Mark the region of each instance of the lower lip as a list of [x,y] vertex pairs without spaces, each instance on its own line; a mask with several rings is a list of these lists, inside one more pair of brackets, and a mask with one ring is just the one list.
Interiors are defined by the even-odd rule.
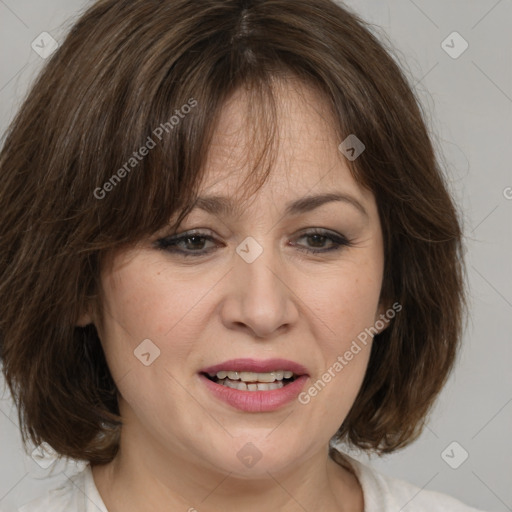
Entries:
[[303,375],[297,378],[292,382],[278,389],[265,391],[243,391],[231,388],[215,382],[209,379],[203,374],[199,374],[201,379],[207,387],[216,397],[237,409],[248,412],[267,412],[276,410],[293,401],[303,389],[306,382],[309,377],[307,375]]

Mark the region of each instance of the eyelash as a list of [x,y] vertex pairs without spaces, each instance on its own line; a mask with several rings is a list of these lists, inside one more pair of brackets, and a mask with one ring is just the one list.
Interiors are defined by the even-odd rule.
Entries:
[[[214,249],[188,252],[176,248],[180,243],[193,238],[203,239],[209,241],[216,242],[215,238],[204,233],[198,232],[187,232],[183,234],[165,237],[155,241],[155,246],[160,249],[186,257],[197,257],[204,256],[216,250]],[[335,244],[333,247],[326,249],[310,249],[298,247],[299,251],[312,254],[322,254],[338,250],[342,247],[349,247],[353,245],[351,241],[340,235],[321,229],[316,229],[303,234],[299,238],[318,236],[329,240]]]

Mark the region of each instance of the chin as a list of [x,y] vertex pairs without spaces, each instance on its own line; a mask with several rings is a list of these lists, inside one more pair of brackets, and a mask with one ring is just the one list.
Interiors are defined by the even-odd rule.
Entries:
[[211,460],[215,466],[241,479],[268,478],[268,473],[275,474],[287,469],[292,464],[297,464],[300,457],[305,455],[298,449],[304,449],[304,443],[293,443],[285,444],[285,439],[279,438],[276,433],[268,435],[273,430],[257,431],[253,433],[246,433],[231,439],[228,445],[221,444],[222,449],[216,451],[215,461]]

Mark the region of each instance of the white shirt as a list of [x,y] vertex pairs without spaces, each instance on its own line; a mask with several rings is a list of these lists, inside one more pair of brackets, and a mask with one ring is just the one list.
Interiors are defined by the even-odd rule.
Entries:
[[[370,467],[345,454],[341,454],[343,458],[356,475],[362,487],[364,500],[364,512],[484,512],[471,507],[450,496],[439,492],[422,489],[405,481],[382,474]],[[44,495],[19,508],[17,512],[108,512],[95,485],[90,464],[84,470],[76,474],[59,487],[49,491]],[[338,463],[343,463],[341,458],[335,457]]]

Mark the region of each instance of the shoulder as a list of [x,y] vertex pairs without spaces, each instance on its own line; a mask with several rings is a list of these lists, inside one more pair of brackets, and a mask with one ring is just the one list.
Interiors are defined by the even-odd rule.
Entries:
[[94,484],[92,473],[89,464],[83,470],[72,476],[67,478],[65,482],[53,489],[49,490],[43,495],[27,503],[19,508],[17,512],[108,512],[103,503]]
[[342,452],[336,451],[333,457],[337,462],[345,466],[350,466],[357,477],[362,487],[365,504],[365,512],[388,512],[400,510],[404,512],[443,512],[484,512],[467,505],[460,501],[444,493],[423,489],[403,480],[385,475]]

